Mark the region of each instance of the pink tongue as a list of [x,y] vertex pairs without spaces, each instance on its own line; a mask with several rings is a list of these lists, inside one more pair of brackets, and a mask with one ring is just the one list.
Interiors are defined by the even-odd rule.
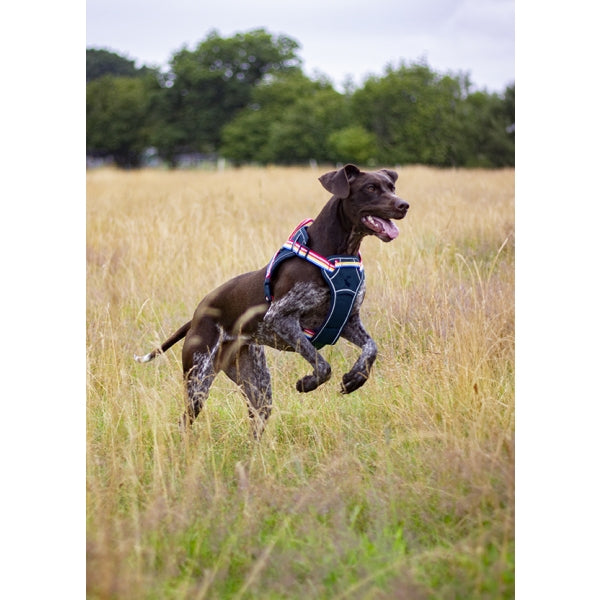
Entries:
[[376,217],[373,217],[374,220],[381,225],[384,231],[389,238],[394,239],[399,235],[399,231],[396,225],[391,220],[387,220]]

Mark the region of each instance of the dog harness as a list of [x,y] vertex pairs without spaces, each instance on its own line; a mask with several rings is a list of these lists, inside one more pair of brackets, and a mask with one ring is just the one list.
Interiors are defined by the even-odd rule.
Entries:
[[322,325],[316,330],[303,329],[304,333],[313,345],[318,349],[326,345],[332,345],[336,343],[351,313],[359,289],[364,280],[364,271],[361,256],[344,256],[344,255],[324,257],[307,247],[308,239],[307,227],[312,223],[312,219],[307,219],[299,224],[279,250],[275,253],[268,266],[264,283],[266,301],[270,303],[273,299],[271,292],[271,280],[277,268],[283,261],[295,257],[304,259],[320,268],[323,277],[329,286],[331,295],[330,305],[328,314]]

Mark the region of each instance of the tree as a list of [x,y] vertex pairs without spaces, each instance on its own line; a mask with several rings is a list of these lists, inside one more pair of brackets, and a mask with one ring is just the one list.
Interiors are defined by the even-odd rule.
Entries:
[[237,163],[251,162],[264,164],[273,160],[268,145],[271,126],[282,119],[283,114],[299,97],[312,94],[319,85],[298,71],[276,74],[257,84],[252,91],[250,101],[246,107],[238,112],[236,116],[223,127],[222,134],[222,144],[220,150],[225,157]]
[[269,115],[269,111],[265,109],[248,108],[239,112],[233,120],[224,126],[222,133],[222,143],[220,151],[223,156],[237,164],[250,163],[264,164],[269,162],[268,143],[270,128],[274,122]]
[[158,135],[155,143],[162,155],[178,151],[216,152],[221,143],[221,130],[242,109],[249,103],[254,87],[267,78],[282,73],[300,71],[300,61],[296,53],[299,47],[297,42],[285,36],[273,36],[262,28],[228,38],[221,38],[215,30],[194,50],[182,49],[172,57],[165,83],[165,91],[160,107],[169,141],[168,145],[163,144]]
[[461,131],[460,137],[462,141],[461,164],[470,167],[484,167],[515,166],[515,136],[514,132],[515,114],[515,90],[514,85],[507,87],[503,96],[479,91],[469,95],[462,106]]
[[327,138],[332,132],[345,126],[348,116],[346,99],[334,89],[330,81],[325,79],[311,80],[299,72],[280,76],[256,87],[249,106],[238,114],[236,118],[224,128],[222,152],[224,156],[238,162],[280,163],[289,164],[312,160],[326,161],[331,159]]
[[148,145],[148,134],[147,123],[149,100],[149,81],[142,78],[116,77],[107,75],[86,84],[86,104],[87,116],[86,145],[88,154],[104,156],[112,155],[117,165],[124,167],[134,167],[139,166],[141,154]]
[[443,166],[457,164],[452,141],[457,130],[457,110],[463,94],[460,79],[447,76],[440,76],[423,63],[415,63],[407,66],[403,64],[397,69],[388,68],[385,77],[372,77],[364,83],[364,87],[356,91],[352,98],[355,121],[376,136],[378,149],[377,161],[390,164],[424,163]]
[[336,131],[329,135],[327,142],[333,162],[348,163],[354,163],[365,165],[375,162],[375,158],[377,155],[377,140],[374,134],[368,131],[363,127],[359,125],[352,125]]
[[311,95],[302,96],[286,109],[279,121],[272,124],[269,131],[268,150],[270,162],[291,164],[308,161],[312,159],[322,162],[332,160],[330,149],[327,143],[329,136],[336,130],[344,126],[347,122],[347,113],[344,97],[330,86],[316,91]]
[[349,79],[341,95],[325,77],[310,79],[302,71],[297,42],[286,36],[274,36],[261,28],[223,39],[215,30],[193,50],[185,48],[172,55],[169,72],[163,73],[144,67],[136,69],[133,61],[105,49],[87,49],[87,153],[94,155],[112,155],[119,166],[138,166],[143,151],[150,145],[158,149],[160,156],[174,166],[178,154],[185,152],[219,154],[239,164],[245,162],[291,164],[314,159],[321,162],[355,162],[361,164],[428,164],[440,166],[513,166],[515,150],[515,86],[508,86],[503,94],[471,93],[468,75],[443,75],[432,70],[424,61],[387,67],[383,77],[370,77],[360,89]]
[[130,60],[118,54],[105,49],[100,49],[88,48],[86,51],[86,82],[88,83],[105,75],[125,77],[135,77],[147,75],[152,70],[146,67],[137,69],[133,60]]
[[205,41],[201,42],[194,52],[183,50],[174,56],[172,63],[176,76],[178,63],[191,57],[197,67],[202,70],[217,74],[223,81],[239,82],[246,85],[236,88],[238,92],[243,89],[247,92],[266,76],[281,73],[300,70],[301,59],[296,55],[299,45],[295,40],[286,36],[274,36],[262,28],[243,33],[239,33],[230,38],[221,38],[216,29],[210,32]]

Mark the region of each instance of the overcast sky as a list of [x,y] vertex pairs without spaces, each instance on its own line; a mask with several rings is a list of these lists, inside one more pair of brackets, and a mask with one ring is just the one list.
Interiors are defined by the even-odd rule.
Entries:
[[86,22],[86,46],[111,49],[136,61],[137,65],[165,66],[174,52],[186,46],[192,49],[214,28],[225,38],[237,32],[263,27],[273,34],[285,34],[299,42],[304,73],[311,76],[320,71],[332,79],[338,87],[349,75],[359,86],[368,74],[382,75],[387,63],[398,65],[401,60],[412,61],[424,58],[435,71],[469,72],[476,88],[500,92],[515,79],[514,0],[305,0],[288,4],[280,0],[219,0],[212,2],[190,0],[87,0]]

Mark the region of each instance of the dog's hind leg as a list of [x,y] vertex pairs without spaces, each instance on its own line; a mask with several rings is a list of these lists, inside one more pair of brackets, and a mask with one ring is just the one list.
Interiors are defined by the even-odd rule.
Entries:
[[218,371],[216,364],[218,359],[218,352],[221,346],[222,333],[214,323],[207,319],[201,323],[194,330],[189,332],[185,340],[182,354],[187,395],[186,411],[182,416],[180,424],[182,430],[189,428],[202,409],[209,392],[211,386]]
[[252,431],[255,439],[260,439],[270,415],[272,406],[272,394],[270,374],[267,364],[264,347],[254,344],[242,346],[231,363],[224,371],[230,379],[239,385],[247,400],[248,411],[252,426]]
[[201,411],[210,389],[216,375],[214,367],[214,353],[216,350],[216,345],[210,353],[196,353],[194,357],[194,365],[190,371],[185,375],[185,382],[187,394],[187,401],[186,410],[181,418],[180,424],[182,430],[188,429]]

